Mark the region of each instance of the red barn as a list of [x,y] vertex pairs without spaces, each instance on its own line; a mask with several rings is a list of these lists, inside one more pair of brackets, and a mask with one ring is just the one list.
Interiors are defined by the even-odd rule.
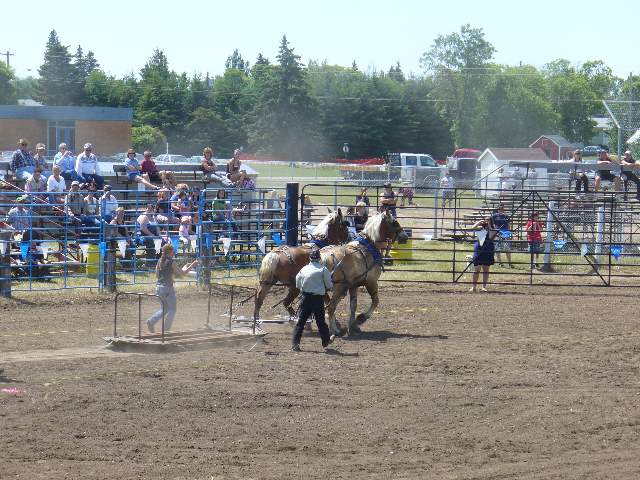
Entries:
[[563,160],[570,159],[574,150],[582,148],[582,144],[575,144],[570,142],[560,135],[542,135],[528,146],[531,148],[541,148],[551,160]]

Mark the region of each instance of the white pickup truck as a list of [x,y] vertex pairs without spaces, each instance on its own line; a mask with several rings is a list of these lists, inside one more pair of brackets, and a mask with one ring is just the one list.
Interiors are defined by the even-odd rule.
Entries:
[[390,174],[390,178],[399,178],[400,180],[410,182],[417,187],[437,187],[446,170],[446,167],[439,165],[431,155],[419,153],[395,153],[387,155]]

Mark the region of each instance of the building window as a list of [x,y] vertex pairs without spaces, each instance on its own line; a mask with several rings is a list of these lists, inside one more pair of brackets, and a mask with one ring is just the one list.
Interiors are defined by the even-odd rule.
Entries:
[[75,150],[75,121],[48,121],[47,155],[55,155],[58,150],[58,145],[61,143],[67,143],[69,150]]

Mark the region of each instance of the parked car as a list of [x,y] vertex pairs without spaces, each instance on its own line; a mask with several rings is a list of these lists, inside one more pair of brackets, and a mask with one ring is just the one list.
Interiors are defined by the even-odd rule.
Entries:
[[581,149],[582,151],[583,156],[594,156],[598,155],[601,151],[606,150],[599,146],[586,146]]
[[[127,157],[127,153],[126,152],[124,153],[118,153],[104,160],[105,161],[113,161],[121,163],[123,163]],[[142,153],[136,153],[136,159],[141,163],[144,158],[144,157]]]
[[174,164],[178,163],[182,164],[189,163],[195,163],[183,155],[171,154],[161,154],[156,156],[155,161],[156,164]]

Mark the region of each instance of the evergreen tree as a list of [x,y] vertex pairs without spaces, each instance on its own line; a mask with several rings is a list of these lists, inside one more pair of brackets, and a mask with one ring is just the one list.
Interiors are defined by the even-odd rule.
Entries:
[[84,91],[84,85],[79,83],[79,75],[77,67],[72,63],[72,59],[67,46],[62,45],[55,30],[51,30],[45,51],[44,60],[38,71],[40,76],[38,83],[36,100],[48,105],[76,105],[81,101]]
[[306,80],[306,73],[301,64],[300,58],[289,45],[286,36],[283,36],[277,57],[279,63],[273,71],[273,75],[263,79],[254,110],[254,123],[251,130],[250,138],[254,146],[264,150],[270,150],[276,155],[298,160],[305,158],[312,158],[318,153],[317,132],[316,128],[317,108],[316,102],[311,98]]
[[249,62],[244,60],[242,56],[236,48],[230,57],[228,57],[225,63],[225,69],[235,69],[243,71],[245,74],[249,74],[250,69],[249,66]]

